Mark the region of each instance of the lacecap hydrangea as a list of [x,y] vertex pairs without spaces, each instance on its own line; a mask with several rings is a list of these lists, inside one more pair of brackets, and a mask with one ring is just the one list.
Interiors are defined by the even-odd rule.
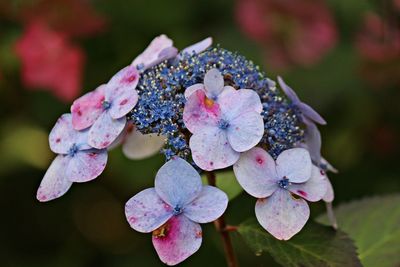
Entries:
[[321,155],[321,137],[316,124],[326,124],[325,120],[308,105],[300,101],[295,92],[279,76],[276,82],[270,78],[251,61],[240,55],[217,46],[212,46],[212,39],[208,38],[179,52],[167,36],[163,35],[155,38],[146,49],[127,66],[117,73],[108,81],[73,102],[70,113],[62,115],[51,132],[49,140],[52,151],[58,154],[46,173],[38,189],[37,197],[39,201],[48,201],[59,197],[66,193],[73,183],[90,181],[99,176],[104,169],[107,161],[107,151],[120,146],[127,157],[136,161],[159,152],[165,155],[166,163],[159,170],[155,179],[155,186],[137,193],[127,202],[125,212],[130,226],[139,232],[152,233],[154,246],[160,259],[168,265],[178,264],[197,251],[201,246],[202,232],[199,223],[207,223],[221,219],[228,205],[228,199],[225,193],[216,187],[211,178],[209,186],[202,185],[200,174],[204,172],[215,178],[215,170],[232,169],[239,183],[248,194],[258,198],[255,210],[256,217],[262,227],[278,239],[287,240],[300,231],[308,220],[310,211],[306,201],[312,202],[324,200],[329,208],[334,198],[333,190],[325,172],[335,170]]

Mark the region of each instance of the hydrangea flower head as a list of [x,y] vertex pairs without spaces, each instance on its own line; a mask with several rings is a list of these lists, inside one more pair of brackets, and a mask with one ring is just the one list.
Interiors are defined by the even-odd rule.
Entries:
[[258,221],[268,232],[278,239],[285,240],[289,239],[303,228],[309,217],[310,211],[307,203],[304,199],[313,202],[321,200],[325,195],[327,191],[327,182],[326,178],[317,167],[313,166],[308,151],[302,148],[295,148],[284,151],[279,155],[276,161],[262,148],[253,148],[250,151],[243,153],[238,161],[234,166],[235,175],[238,181],[246,192],[253,196],[258,198],[255,210]]
[[71,114],[63,114],[58,120],[51,132],[49,138],[50,147],[53,152],[59,154],[54,160],[47,171],[39,187],[36,198],[40,201],[49,201],[59,197],[68,191],[73,182],[86,182],[96,178],[103,172],[107,162],[107,151],[94,149],[88,145],[87,141],[88,137],[88,131],[76,131],[72,126],[72,118]]
[[148,233],[153,232],[152,242],[160,258],[164,263],[171,265],[175,265],[181,262],[198,250],[202,241],[202,231],[199,223],[206,223],[214,221],[223,214],[227,207],[228,201],[227,195],[223,192],[215,187],[202,185],[200,176],[192,166],[181,158],[175,157],[162,166],[158,172],[155,179],[155,187],[143,190],[131,198],[126,204],[125,211],[127,219],[131,227],[139,232]]
[[240,156],[240,152],[246,151],[258,144],[262,138],[264,133],[264,128],[263,117],[261,116],[262,106],[259,96],[255,91],[247,89],[241,89],[237,90],[230,86],[224,86],[224,80],[218,69],[212,69],[205,74],[204,84],[197,84],[188,88],[185,93],[188,98],[183,113],[183,119],[186,127],[193,134],[190,140],[190,147],[193,159],[197,166],[205,170],[211,170],[224,168],[230,166],[236,162]]

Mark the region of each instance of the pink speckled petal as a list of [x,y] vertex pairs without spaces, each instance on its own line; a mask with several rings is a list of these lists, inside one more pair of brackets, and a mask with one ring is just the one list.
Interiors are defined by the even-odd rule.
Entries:
[[236,177],[239,183],[246,192],[251,195],[257,198],[264,198],[269,196],[279,188],[277,184],[279,180],[277,177],[275,166],[275,162],[273,159],[264,149],[256,147],[246,152],[241,154],[239,160],[234,164],[233,169]]
[[137,103],[138,99],[138,94],[136,90],[129,87],[129,86],[127,87],[121,87],[117,90],[115,90],[114,95],[110,97],[111,105],[111,106],[108,112],[113,119],[118,119],[124,116],[128,113],[134,108]]
[[202,184],[200,176],[193,166],[184,160],[178,157],[174,157],[162,166],[157,173],[155,180],[155,189],[160,198],[174,208],[177,206],[181,208],[195,199],[200,193],[202,189]]
[[129,199],[125,206],[125,214],[128,221],[131,227],[135,230],[144,233],[148,233],[154,231],[165,223],[173,216],[172,209],[169,205],[162,201],[160,197],[157,194],[154,188],[148,188],[136,194],[136,195]]
[[334,198],[334,192],[333,187],[328,177],[326,179],[326,185],[327,189],[322,199],[324,199],[322,200],[329,203],[333,202]]
[[258,112],[250,111],[245,113],[241,114],[231,121],[228,121],[230,125],[227,130],[227,136],[230,144],[235,151],[239,152],[243,152],[248,150],[252,148],[258,144],[262,138],[264,133],[264,123],[263,118]]
[[205,92],[202,90],[197,90],[189,96],[185,105],[183,113],[183,120],[185,124],[189,131],[193,133],[198,131],[208,126],[212,125],[216,126],[218,121],[220,117],[220,110],[219,105],[211,100],[206,98]]
[[213,221],[219,218],[225,211],[227,207],[228,203],[228,198],[226,194],[218,188],[206,185],[208,186],[203,186],[202,190],[199,196],[195,199],[188,205],[184,209],[184,215],[193,221],[199,223],[208,223]]
[[98,150],[92,149],[90,150],[80,151],[75,154],[70,160],[66,170],[66,176],[70,181],[75,182],[86,182],[94,179],[98,177],[102,173],[105,168],[107,161],[108,156],[107,154],[107,150]]
[[321,200],[325,194],[327,190],[327,178],[325,172],[321,170],[317,167],[313,165],[312,170],[311,178],[304,183],[296,184],[291,184],[288,189],[293,193],[299,196],[304,198],[309,201],[314,202]]
[[47,171],[42,180],[37,193],[37,198],[40,202],[44,202],[52,200],[60,197],[68,191],[72,184],[72,182],[68,180],[65,176],[65,172],[66,168],[69,162],[69,157],[62,155],[58,155],[53,161]]
[[268,197],[278,189],[278,180],[275,168],[275,161],[263,148],[256,147],[246,152],[241,154],[239,160],[233,166],[233,170],[239,183],[247,193],[253,196],[253,197],[262,198]]
[[220,93],[221,93],[224,88],[224,80],[222,75],[219,70],[214,68],[214,69],[209,70],[205,75],[204,80],[204,85],[207,97],[211,98],[212,99],[216,99]]
[[192,221],[183,215],[172,217],[162,228],[164,232],[163,234],[157,234],[157,231],[153,233],[152,241],[154,246],[161,261],[166,264],[172,266],[180,263],[196,252],[200,248],[202,241],[202,230],[199,224]]
[[240,153],[232,149],[231,145],[230,145],[226,135],[226,132],[216,127],[205,127],[200,131],[193,135],[190,139],[189,144],[192,154],[193,159],[197,166],[204,170],[208,170],[209,171],[218,169],[222,169],[228,167],[232,165],[239,159]]
[[93,147],[99,149],[107,148],[111,144],[112,144],[123,130],[125,126],[126,122],[126,116],[119,119],[112,119],[108,112],[104,112],[90,129],[88,139],[88,144]]
[[165,143],[166,137],[155,134],[142,134],[134,128],[125,138],[122,148],[124,155],[130,159],[137,160],[146,158],[154,155],[160,152],[161,148],[163,147]]
[[278,77],[278,82],[281,88],[289,99],[290,99],[292,103],[296,105],[300,103],[302,103],[301,102],[294,90],[285,83],[283,79],[279,76]]
[[303,115],[309,119],[317,123],[322,125],[326,125],[328,123],[322,117],[322,116],[317,113],[314,109],[307,104],[302,102],[303,103],[299,103],[298,106]]
[[312,165],[310,155],[306,149],[302,148],[294,148],[287,150],[283,151],[278,157],[276,161],[278,178],[283,179],[281,178],[285,177],[292,183],[302,183],[310,179],[312,170]]
[[212,45],[212,39],[213,38],[209,37],[205,39],[188,47],[184,48],[181,52],[181,54],[185,54],[186,53],[191,55],[192,54],[198,54],[204,51]]
[[103,112],[102,102],[105,100],[105,92],[104,94],[105,85],[103,84],[98,87],[97,89],[82,96],[73,102],[71,107],[72,121],[73,126],[76,130],[80,130],[85,129],[91,126]]
[[184,95],[187,100],[191,94],[192,95],[195,91],[200,90],[205,90],[204,85],[199,83],[200,84],[195,84],[185,89]]
[[87,143],[87,131],[76,131],[72,126],[72,118],[71,114],[63,114],[57,121],[55,125],[51,131],[49,135],[49,142],[51,150],[56,153],[61,154],[67,154],[72,145],[75,144],[79,146],[79,149],[88,149],[89,147]]
[[278,189],[271,197],[267,198],[259,199],[256,204],[255,211],[257,219],[263,228],[265,229],[276,238],[280,240],[288,240],[302,229],[309,218],[310,212],[307,202],[301,198],[294,198],[289,191],[282,189]]
[[262,109],[261,101],[258,95],[254,90],[246,89],[232,90],[234,89],[224,89],[218,98],[218,103],[221,109],[221,113],[224,114],[226,120],[230,121],[242,114],[251,111],[258,113],[261,113]]
[[174,47],[167,47],[160,52],[157,59],[153,61],[148,64],[144,65],[143,68],[139,69],[142,71],[152,67],[166,60],[168,60],[176,57],[178,53],[178,49]]
[[165,35],[160,35],[152,40],[148,47],[137,57],[136,57],[132,63],[132,65],[136,67],[139,65],[143,65],[144,69],[146,66],[154,64],[154,61],[157,61],[161,52],[165,49],[171,47],[173,47],[173,41],[170,39]]

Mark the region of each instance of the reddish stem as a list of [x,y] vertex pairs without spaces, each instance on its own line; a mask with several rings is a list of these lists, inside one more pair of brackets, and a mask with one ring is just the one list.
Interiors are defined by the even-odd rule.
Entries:
[[[238,230],[237,229],[237,227],[227,225],[225,221],[224,215],[221,216],[221,217],[214,221],[214,223],[216,230],[220,233],[223,243],[224,250],[227,263],[227,267],[237,267],[239,266],[236,259],[233,248],[231,239],[229,233],[229,232]],[[211,172],[206,172],[206,174],[209,185],[214,186],[216,186],[216,177],[214,172],[210,171]]]

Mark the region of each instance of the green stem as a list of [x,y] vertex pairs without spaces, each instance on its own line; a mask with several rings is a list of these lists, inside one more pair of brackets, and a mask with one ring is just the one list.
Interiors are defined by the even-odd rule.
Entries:
[[[216,230],[220,233],[222,240],[226,259],[228,267],[237,267],[239,266],[236,259],[233,248],[231,239],[229,233],[229,232],[237,230],[236,229],[236,227],[227,225],[225,221],[224,215],[221,216],[221,217],[217,219],[214,223]],[[214,172],[210,171],[211,172],[206,172],[206,174],[209,185],[214,186],[216,186],[216,176]]]

